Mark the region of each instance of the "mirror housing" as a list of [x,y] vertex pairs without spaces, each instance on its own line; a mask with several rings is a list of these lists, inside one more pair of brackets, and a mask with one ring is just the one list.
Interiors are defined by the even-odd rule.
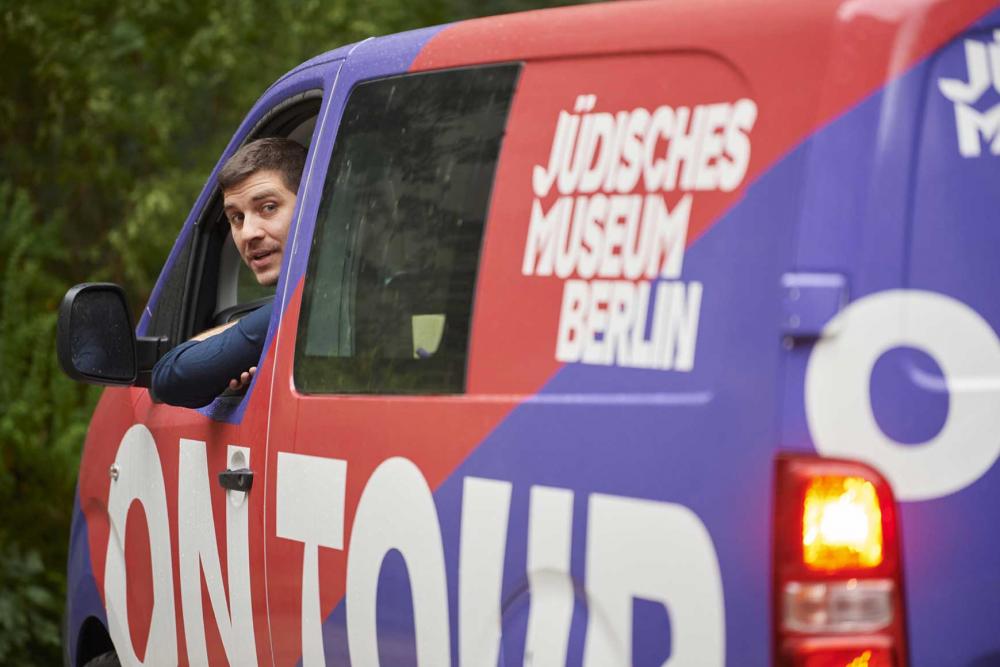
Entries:
[[109,283],[82,283],[68,290],[60,306],[57,324],[57,353],[62,369],[71,379],[92,384],[127,386],[132,385],[149,386],[150,370],[168,346],[166,338],[136,338],[130,311],[124,291],[120,286]]

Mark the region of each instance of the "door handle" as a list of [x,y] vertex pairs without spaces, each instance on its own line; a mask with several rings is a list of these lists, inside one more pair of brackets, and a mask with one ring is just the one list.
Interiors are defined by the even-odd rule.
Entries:
[[833,335],[826,325],[849,303],[849,294],[846,276],[842,274],[813,272],[785,273],[781,278],[782,294],[782,314],[781,331],[788,344],[806,340],[813,341],[825,335]]
[[253,471],[247,468],[240,468],[223,471],[218,474],[218,480],[220,485],[224,488],[230,491],[249,492],[252,486],[253,480]]

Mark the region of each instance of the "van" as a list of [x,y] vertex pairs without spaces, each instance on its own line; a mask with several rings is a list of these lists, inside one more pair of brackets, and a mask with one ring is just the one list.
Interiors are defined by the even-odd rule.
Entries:
[[[273,295],[258,291],[228,238],[214,171],[193,207],[135,328],[119,287],[90,283],[70,290],[60,312],[62,365],[77,379],[107,384],[85,439],[73,518],[65,632],[70,665],[456,665],[974,667],[1000,664],[1000,223],[1000,9],[994,0],[813,0],[809,2],[682,0],[593,5],[475,20],[361,41],[307,61],[265,90],[219,160],[256,137],[287,136],[309,147],[281,275]],[[194,411],[155,402],[147,389],[151,366],[170,346],[274,299],[264,353],[250,388]]]

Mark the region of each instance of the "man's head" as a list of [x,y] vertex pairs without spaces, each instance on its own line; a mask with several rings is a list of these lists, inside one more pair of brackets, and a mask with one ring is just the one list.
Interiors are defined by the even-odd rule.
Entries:
[[276,283],[279,275],[282,257],[296,200],[296,196],[307,150],[295,141],[281,138],[264,138],[252,142],[239,149],[225,164],[218,174],[218,182],[223,194],[225,215],[230,224],[232,236],[238,250],[260,284],[271,285]]

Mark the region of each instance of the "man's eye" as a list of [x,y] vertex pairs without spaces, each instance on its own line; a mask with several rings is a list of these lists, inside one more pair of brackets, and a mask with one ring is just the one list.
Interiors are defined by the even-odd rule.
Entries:
[[242,224],[243,218],[242,214],[235,214],[228,217],[229,221],[232,226],[238,226]]
[[267,203],[262,206],[262,210],[268,213],[272,213],[277,209],[277,205],[273,203]]

